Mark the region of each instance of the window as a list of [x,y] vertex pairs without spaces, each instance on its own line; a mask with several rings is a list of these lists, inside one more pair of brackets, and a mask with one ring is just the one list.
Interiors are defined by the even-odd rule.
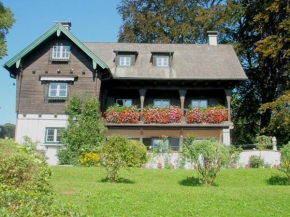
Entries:
[[200,99],[200,100],[195,99],[191,101],[192,108],[193,107],[201,107],[206,108],[208,105],[208,100],[204,99]]
[[132,99],[117,99],[116,101],[116,105],[120,107],[128,107],[132,106]]
[[70,57],[70,46],[67,46],[59,45],[57,46],[53,46],[52,59],[57,60],[68,60]]
[[152,151],[153,151],[159,148],[161,144],[162,148],[162,152],[166,152],[168,151],[169,141],[168,139],[164,141],[163,139],[154,139],[156,138],[152,139]]
[[67,97],[68,89],[68,84],[66,83],[51,83],[49,84],[48,93],[48,97],[51,98],[55,98],[53,97],[60,98],[65,98]]
[[60,138],[59,133],[64,129],[62,128],[46,128],[45,143],[60,143]]
[[131,57],[128,57],[123,56],[119,57],[119,65],[122,66],[130,66],[131,64]]
[[169,66],[169,57],[157,57],[156,60],[156,66],[161,67],[165,67]]
[[155,99],[154,102],[153,106],[154,105],[156,107],[165,108],[170,106],[170,100],[164,99]]

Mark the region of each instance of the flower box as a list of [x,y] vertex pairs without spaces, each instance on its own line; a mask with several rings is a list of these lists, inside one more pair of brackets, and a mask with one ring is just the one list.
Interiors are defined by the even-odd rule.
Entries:
[[143,120],[145,124],[156,123],[166,124],[173,123],[177,123],[181,122],[182,113],[181,109],[177,106],[170,106],[167,108],[162,108],[150,106],[148,106],[143,109],[142,114]]
[[228,113],[226,109],[222,106],[215,106],[217,107],[203,108],[191,107],[187,110],[186,115],[186,122],[189,123],[220,123],[228,120]]
[[108,123],[135,123],[139,122],[140,114],[139,114],[137,106],[127,107],[118,107],[114,105],[114,106],[109,107],[104,114],[105,117]]

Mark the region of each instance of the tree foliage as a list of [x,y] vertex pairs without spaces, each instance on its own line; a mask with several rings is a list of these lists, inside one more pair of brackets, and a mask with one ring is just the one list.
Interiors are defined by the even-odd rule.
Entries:
[[2,126],[0,126],[0,138],[5,139],[6,137],[9,138],[14,138],[15,136],[15,125],[13,124],[7,123]]
[[10,9],[5,7],[1,1],[0,4],[0,59],[7,55],[6,39],[6,35],[8,32],[8,31],[12,26],[15,21],[13,14]]
[[99,104],[97,100],[93,97],[86,97],[81,99],[75,96],[71,98],[67,107],[68,119],[68,124],[61,134],[61,141],[63,144],[61,148],[58,153],[60,164],[79,164],[79,159],[83,153],[93,152],[94,153],[98,153],[101,147],[105,140],[105,136],[107,129],[102,118],[101,114],[99,110]]
[[275,135],[277,138],[280,144],[284,144],[290,141],[290,91],[288,91],[273,102],[267,103],[262,105],[260,110],[262,111],[260,112],[267,112],[269,109],[271,112],[271,116],[270,120],[269,125],[262,129],[264,133]]
[[120,15],[122,16],[123,24],[120,29],[119,36],[119,42],[135,42],[158,43],[203,43],[207,41],[206,32],[209,30],[218,29],[222,32],[225,32],[220,27],[224,25],[225,20],[224,18],[226,6],[223,1],[219,0],[170,0],[122,0],[117,8]]
[[185,141],[182,152],[185,157],[190,160],[197,165],[197,170],[199,177],[200,182],[206,185],[211,185],[214,181],[218,172],[220,171],[221,167],[229,163],[230,156],[229,149],[219,142],[213,139],[209,139],[199,140],[194,141],[192,136],[189,135]]
[[[289,89],[289,72],[290,26],[289,7],[290,3],[288,0],[256,1],[239,0],[232,1],[230,5],[234,5],[234,10],[237,15],[234,28],[232,30],[232,37],[235,44],[235,48],[239,56],[244,69],[249,79],[241,84],[236,90],[237,99],[233,105],[235,111],[233,119],[235,126],[234,133],[237,137],[233,140],[237,143],[248,142],[253,143],[256,135],[260,133],[260,130],[268,125],[271,117],[271,111],[269,110],[263,113],[259,113],[259,109],[262,104],[274,101],[278,97],[286,90]],[[247,141],[242,139],[247,137]]]
[[146,148],[142,142],[134,140],[127,140],[126,136],[116,135],[112,135],[107,138],[107,140],[101,150],[101,165],[105,168],[107,172],[107,176],[108,180],[114,182],[119,180],[118,171],[123,167],[133,168],[136,167],[141,167],[141,165],[147,161],[146,154]]

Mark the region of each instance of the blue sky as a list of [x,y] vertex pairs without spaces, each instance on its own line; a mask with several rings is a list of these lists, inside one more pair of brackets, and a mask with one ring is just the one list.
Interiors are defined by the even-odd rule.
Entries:
[[6,61],[7,61],[31,43],[46,31],[54,25],[54,21],[68,21],[72,22],[71,32],[83,42],[116,42],[118,34],[119,28],[122,24],[121,17],[117,12],[116,8],[120,0],[45,0],[2,0],[4,6],[9,7],[14,14],[16,21],[6,37],[9,55],[0,60],[0,124],[11,123],[16,124],[15,101],[15,80],[9,77],[8,71],[2,67]]

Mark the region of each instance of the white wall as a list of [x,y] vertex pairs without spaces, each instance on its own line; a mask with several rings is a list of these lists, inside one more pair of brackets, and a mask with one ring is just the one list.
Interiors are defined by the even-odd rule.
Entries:
[[44,144],[45,138],[45,127],[65,127],[67,124],[67,115],[59,115],[55,116],[52,114],[44,114],[40,116],[36,114],[27,114],[24,116],[23,114],[19,114],[17,118],[16,129],[16,137],[15,137],[17,142],[22,143],[24,138],[22,137],[27,136],[31,138],[33,142],[38,142],[37,148],[41,150],[45,150],[46,154],[47,162],[51,165],[56,165],[58,162],[56,155],[56,151],[59,144]]
[[248,151],[243,151],[240,155],[239,164],[244,167],[245,166],[249,164],[249,160],[250,156],[254,155],[256,156],[260,156],[264,159],[264,163],[269,164],[272,166],[280,165],[280,161],[281,153],[278,151],[267,150],[263,151],[254,150],[250,150]]

